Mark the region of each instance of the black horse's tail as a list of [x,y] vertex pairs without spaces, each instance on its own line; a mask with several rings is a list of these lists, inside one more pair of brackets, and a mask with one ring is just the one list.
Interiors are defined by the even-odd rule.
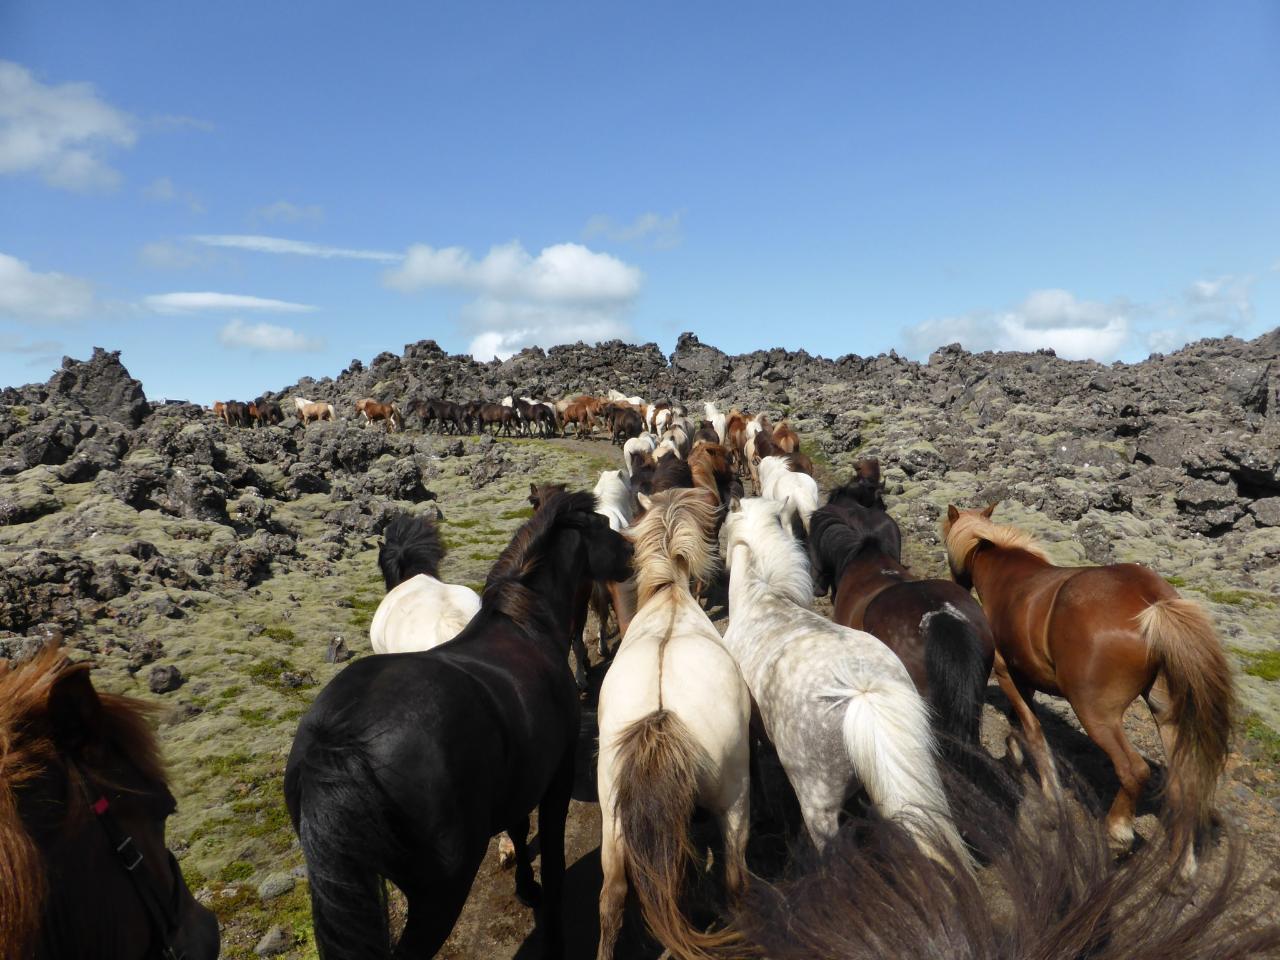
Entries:
[[307,865],[315,940],[321,960],[381,960],[392,957],[384,879],[376,865],[393,862],[403,855],[387,816],[388,801],[380,789],[367,755],[360,746],[326,747],[311,740],[298,757],[291,756],[285,780],[286,799]]
[[925,667],[935,721],[943,735],[938,737],[944,756],[962,766],[969,752],[978,749],[981,713],[990,664],[984,654],[982,641],[975,626],[958,612],[947,606],[928,615],[925,627]]

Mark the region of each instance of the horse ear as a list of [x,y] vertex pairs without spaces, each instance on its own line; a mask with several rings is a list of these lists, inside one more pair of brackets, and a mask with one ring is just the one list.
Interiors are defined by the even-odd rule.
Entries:
[[72,751],[80,749],[89,742],[100,725],[102,706],[97,694],[92,685],[88,668],[65,668],[54,681],[51,687],[47,703],[47,708],[54,740],[60,747]]
[[948,521],[951,523],[955,523],[959,518],[960,514],[957,508],[953,505],[948,505],[947,511]]
[[637,499],[643,510],[648,511],[652,506],[652,498],[641,492],[637,494]]
[[983,516],[989,519],[992,515],[999,502],[1000,501],[993,501],[985,508],[981,512]]
[[730,512],[740,512],[741,508],[741,498],[733,495],[730,500],[729,507]]
[[531,497],[536,495],[538,490],[537,485],[531,482],[530,485],[530,493]]

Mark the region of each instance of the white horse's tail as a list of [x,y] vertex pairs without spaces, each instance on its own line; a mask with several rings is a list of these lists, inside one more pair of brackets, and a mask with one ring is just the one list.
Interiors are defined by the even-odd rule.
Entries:
[[847,700],[842,725],[842,735],[851,763],[874,805],[882,816],[899,821],[915,838],[926,853],[945,864],[951,861],[936,845],[941,840],[961,863],[972,866],[972,860],[952,820],[936,760],[936,751],[926,705],[913,687],[878,677],[873,683],[845,684],[826,692],[823,698]]

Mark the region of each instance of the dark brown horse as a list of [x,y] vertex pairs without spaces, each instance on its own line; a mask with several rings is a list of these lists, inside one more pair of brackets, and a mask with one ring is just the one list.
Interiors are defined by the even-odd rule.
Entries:
[[95,691],[87,663],[72,664],[57,647],[48,647],[27,663],[12,669],[0,659],[0,960],[70,960],[183,956],[191,960],[212,960],[219,952],[218,922],[190,894],[178,865],[164,845],[164,823],[176,806],[166,784],[147,704]]
[[1195,836],[1211,819],[1213,793],[1226,760],[1234,701],[1230,670],[1219,639],[1202,607],[1181,597],[1160,575],[1136,563],[1097,567],[1059,567],[1052,564],[1028,533],[990,520],[995,503],[980,511],[949,508],[942,529],[954,580],[977,591],[993,629],[996,646],[995,674],[1019,719],[1047,792],[1055,789],[1053,760],[1031,704],[1036,690],[1067,698],[1089,737],[1109,755],[1121,786],[1106,818],[1109,834],[1118,849],[1132,845],[1134,811],[1151,770],[1123,732],[1123,715],[1131,702],[1142,695],[1155,718],[1168,761],[1166,809],[1175,855],[1184,855],[1183,875],[1195,871]]
[[487,426],[493,425],[494,436],[501,432],[508,436],[512,436],[512,425],[517,422],[517,415],[514,409],[498,403],[480,403],[476,409],[475,416],[480,432],[484,432]]
[[885,512],[864,507],[854,499],[851,487],[841,487],[832,492],[829,503],[811,515],[808,547],[816,596],[834,592],[834,622],[871,633],[894,652],[906,667],[919,693],[930,705],[944,751],[957,761],[978,749],[982,704],[994,654],[992,631],[982,610],[965,589],[948,580],[917,580],[901,562],[901,534],[895,521]]

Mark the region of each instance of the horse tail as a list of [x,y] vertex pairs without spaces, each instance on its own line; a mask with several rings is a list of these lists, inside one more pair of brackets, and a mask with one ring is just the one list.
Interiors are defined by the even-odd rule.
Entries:
[[617,790],[614,809],[629,878],[651,933],[678,958],[703,960],[726,955],[724,951],[741,941],[741,935],[733,931],[702,932],[692,926],[679,908],[686,866],[696,855],[688,834],[688,823],[694,811],[699,775],[711,762],[680,717],[662,708],[626,726],[617,738]]
[[373,864],[392,863],[404,857],[397,833],[386,814],[389,802],[377,785],[376,775],[364,750],[348,745],[327,747],[311,742],[304,747],[297,761],[291,756],[285,780],[286,799],[306,862],[316,946],[321,957],[348,960],[381,960],[392,957],[384,880]]
[[944,734],[939,743],[943,756],[958,766],[965,766],[965,757],[979,746],[981,712],[990,665],[983,656],[981,641],[976,627],[948,603],[943,608],[925,615],[923,619],[925,670],[929,685],[930,701],[939,728]]
[[1204,609],[1195,602],[1179,597],[1157,600],[1137,615],[1138,627],[1152,655],[1158,660],[1170,695],[1166,714],[1176,727],[1176,738],[1169,762],[1167,811],[1172,818],[1171,832],[1175,845],[1182,847],[1211,818],[1214,789],[1225,764],[1235,701],[1229,665],[1218,637]]
[[[972,860],[950,816],[949,806],[936,761],[936,746],[930,726],[927,706],[904,675],[900,682],[884,677],[841,684],[839,688],[826,693],[823,698],[848,700],[842,722],[842,735],[850,761],[876,809],[883,817],[900,820],[926,853],[946,866],[954,861],[971,866]],[[946,843],[952,854],[934,848],[937,839]]]

